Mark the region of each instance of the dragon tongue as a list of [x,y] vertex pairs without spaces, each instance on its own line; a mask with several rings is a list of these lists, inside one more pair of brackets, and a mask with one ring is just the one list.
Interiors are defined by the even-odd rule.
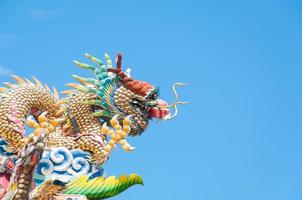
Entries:
[[156,107],[150,108],[149,113],[150,117],[154,118],[163,119],[168,115],[170,114],[169,109],[167,108],[162,108],[168,105],[164,100],[158,99],[157,102],[157,106],[159,107]]

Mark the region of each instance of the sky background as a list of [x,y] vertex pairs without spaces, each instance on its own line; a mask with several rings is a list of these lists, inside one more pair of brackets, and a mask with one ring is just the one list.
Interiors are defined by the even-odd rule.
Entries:
[[145,133],[140,137],[130,139],[131,144],[137,147],[136,152],[126,153],[119,149],[113,153],[105,168],[109,175],[139,173],[144,179],[146,185],[133,187],[114,199],[133,200],[152,200],[156,199],[171,200],[296,200],[302,199],[302,77],[302,2],[297,0],[282,1],[278,0],[228,1],[207,0],[165,1],[160,0],[148,1],[104,1],[100,0],[72,1],[62,0],[42,1],[0,0],[0,82],[10,80],[8,74],[12,73],[26,77],[35,76],[47,84],[56,86],[60,91],[68,88],[64,84],[72,81],[71,74],[91,76],[91,74],[73,65],[71,60],[87,61],[83,55],[86,52],[103,59],[103,54],[108,52],[113,58],[119,50],[123,53],[123,67],[132,67],[132,77],[160,86],[161,98],[173,102],[171,84],[178,81],[189,83],[187,87],[178,89],[182,100],[188,100],[192,104],[179,107],[179,115],[175,120],[159,123],[153,122]]

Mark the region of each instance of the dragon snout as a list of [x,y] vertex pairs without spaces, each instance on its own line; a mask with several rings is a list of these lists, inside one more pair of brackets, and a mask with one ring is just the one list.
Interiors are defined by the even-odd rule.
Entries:
[[[154,100],[153,106],[155,106],[150,109],[150,116],[153,117],[160,119],[168,120],[172,119],[176,117],[178,113],[177,105],[182,104],[184,105],[190,103],[188,102],[179,101],[179,95],[177,94],[176,87],[180,86],[184,86],[187,84],[183,83],[174,83],[172,88],[175,96],[175,100],[174,103],[170,104],[169,104],[163,100],[159,99],[155,101]],[[174,108],[174,110],[175,110],[173,115],[172,116],[168,108]]]
[[161,99],[158,99],[155,101],[156,105],[157,106],[155,106],[151,108],[150,107],[149,113],[150,117],[160,119],[165,119],[165,118],[170,116],[170,111],[168,107],[168,103],[165,101]]

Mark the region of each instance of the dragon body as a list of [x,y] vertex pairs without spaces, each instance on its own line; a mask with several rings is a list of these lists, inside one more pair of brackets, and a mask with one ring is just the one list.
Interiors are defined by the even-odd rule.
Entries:
[[[66,85],[73,89],[62,92],[66,96],[60,99],[56,89],[50,90],[48,86],[43,84],[34,77],[32,81],[12,75],[17,83],[4,83],[7,87],[0,88],[0,136],[7,143],[6,151],[15,155],[21,160],[16,166],[6,196],[14,194],[9,199],[29,199],[32,179],[35,168],[38,164],[44,151],[63,147],[71,151],[77,149],[91,153],[91,161],[101,166],[107,160],[110,152],[119,143],[125,151],[130,151],[135,149],[127,142],[126,137],[139,135],[145,131],[151,118],[166,119],[172,119],[177,113],[177,104],[183,104],[187,102],[180,102],[174,88],[176,99],[172,105],[168,105],[165,101],[158,99],[159,91],[152,85],[146,82],[133,79],[128,71],[124,72],[121,68],[121,53],[117,56],[115,69],[109,56],[105,54],[107,64],[92,56],[85,54],[88,59],[97,64],[96,66],[74,61],[79,67],[92,71],[96,78],[86,78],[78,76],[72,76],[80,83],[70,83]],[[55,188],[44,199],[52,197],[58,194],[75,194],[84,195],[90,199],[103,199],[119,193],[134,184],[142,184],[140,177],[134,176],[115,178],[107,178],[99,177],[89,180],[85,177],[75,180],[77,184],[72,184],[72,181],[62,186],[54,184],[54,180],[46,180],[43,184],[36,188],[34,194],[41,199],[41,194],[45,188]],[[36,136],[35,134],[27,135],[26,126],[33,127],[36,131],[43,129],[46,134],[39,134],[39,139],[33,140]],[[24,151],[29,155],[34,155],[34,159],[24,162]],[[176,110],[175,115],[171,116],[169,110],[173,106]],[[104,186],[93,186],[94,182],[99,183]],[[82,185],[82,190],[77,187],[81,181]],[[108,187],[116,190],[113,193]]]
[[68,113],[57,114],[60,109],[59,99],[41,84],[37,80],[35,84],[25,80],[21,82],[19,78],[19,85],[12,85],[10,89],[4,93],[2,93],[2,101],[0,105],[0,135],[8,141],[10,147],[17,151],[23,148],[25,143],[25,119],[27,115],[32,115],[36,118],[42,111],[47,113],[48,118],[59,118],[66,114],[66,119],[64,125],[72,121],[77,124],[76,127],[68,126],[69,130],[65,132],[59,129],[47,138],[47,142],[46,143],[48,148],[63,146],[69,149],[79,148],[93,152],[97,161],[102,162],[102,159],[100,150],[104,148],[104,138],[101,137],[100,130],[101,124],[92,115],[91,117],[92,109],[87,105],[78,103],[83,99],[88,100],[93,99],[93,95],[89,94],[77,93],[67,100],[68,108],[67,106]]

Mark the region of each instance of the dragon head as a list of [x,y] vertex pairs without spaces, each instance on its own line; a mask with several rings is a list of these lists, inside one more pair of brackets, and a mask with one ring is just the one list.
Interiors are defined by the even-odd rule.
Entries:
[[[130,135],[134,136],[139,135],[146,129],[150,120],[154,118],[166,120],[174,118],[177,114],[177,104],[187,104],[187,102],[182,102],[178,101],[178,96],[174,87],[185,85],[181,83],[177,83],[173,85],[173,89],[176,99],[174,103],[170,105],[165,101],[158,98],[160,90],[149,83],[142,81],[133,79],[130,75],[130,70],[128,69],[124,72],[121,66],[122,56],[119,52],[116,59],[116,67],[112,68],[112,62],[109,56],[105,54],[107,65],[106,65],[100,60],[88,54],[84,55],[99,66],[96,67],[76,61],[74,61],[75,64],[82,68],[88,69],[93,71],[96,77],[97,78],[85,78],[74,75],[73,77],[82,84],[70,84],[68,85],[82,92],[89,93],[93,93],[97,95],[97,99],[83,102],[90,105],[93,107],[93,115],[103,122],[108,122],[112,117],[117,115],[120,120],[130,115],[132,116],[132,122]],[[171,115],[169,108],[175,107],[175,114]]]

